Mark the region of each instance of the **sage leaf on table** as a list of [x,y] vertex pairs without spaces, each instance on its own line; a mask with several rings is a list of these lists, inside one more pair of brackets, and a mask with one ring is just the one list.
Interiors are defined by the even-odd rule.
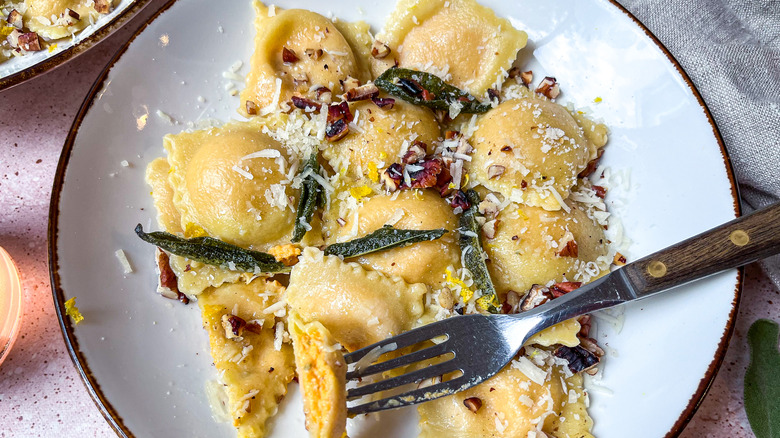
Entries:
[[413,230],[397,229],[385,224],[385,226],[363,237],[351,240],[346,242],[333,244],[326,247],[324,251],[326,255],[337,255],[346,258],[356,257],[380,251],[408,245],[414,243],[425,241],[429,241],[438,239],[448,232],[446,229],[423,230]]
[[747,416],[756,438],[780,438],[780,353],[778,349],[778,342],[780,334],[780,328],[776,322],[764,319],[760,319],[751,326],[748,332],[748,338],[751,354],[751,359],[744,378],[744,399]]
[[294,243],[300,242],[311,227],[311,220],[317,207],[324,205],[324,189],[315,178],[314,174],[319,172],[320,167],[317,161],[317,154],[315,150],[310,156],[306,164],[302,169],[300,174],[303,178],[300,196],[297,208],[292,241]]
[[144,233],[141,223],[135,227],[135,233],[143,240],[156,246],[170,253],[207,264],[225,267],[230,269],[253,273],[278,273],[289,272],[291,268],[279,262],[270,254],[246,249],[209,237],[183,238],[167,232],[156,232]]
[[437,76],[429,73],[408,69],[394,67],[387,70],[374,81],[375,85],[380,89],[392,95],[414,104],[440,110],[448,111],[453,104],[461,104],[460,113],[483,113],[491,109],[491,105],[482,103],[472,95],[452,85],[448,84]]
[[481,291],[482,295],[477,301],[477,305],[482,309],[492,313],[499,313],[501,306],[485,261],[486,257],[481,245],[480,236],[481,228],[477,220],[480,197],[474,190],[469,190],[466,195],[471,205],[460,217],[460,236],[459,241],[463,257],[463,264],[471,273],[475,286]]

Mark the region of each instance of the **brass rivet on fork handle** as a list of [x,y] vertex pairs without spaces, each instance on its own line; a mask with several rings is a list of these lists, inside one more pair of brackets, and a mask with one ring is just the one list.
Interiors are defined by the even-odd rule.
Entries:
[[744,246],[749,243],[750,239],[749,235],[743,230],[736,230],[731,232],[729,236],[730,241],[735,245],[740,246]]
[[667,269],[666,265],[662,262],[656,260],[649,263],[647,267],[647,271],[652,277],[657,278],[663,277],[667,273]]

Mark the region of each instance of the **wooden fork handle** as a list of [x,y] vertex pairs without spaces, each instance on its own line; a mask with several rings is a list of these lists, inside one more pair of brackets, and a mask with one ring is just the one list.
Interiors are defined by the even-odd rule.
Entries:
[[780,253],[780,202],[712,229],[643,258],[622,268],[634,287],[638,297],[644,296],[725,270],[741,266]]

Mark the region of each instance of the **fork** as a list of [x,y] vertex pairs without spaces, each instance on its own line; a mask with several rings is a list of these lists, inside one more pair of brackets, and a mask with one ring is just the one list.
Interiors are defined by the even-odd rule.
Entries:
[[[407,406],[453,394],[476,385],[494,375],[513,359],[527,340],[539,331],[571,318],[631,301],[642,299],[721,271],[741,266],[780,252],[780,202],[764,209],[734,220],[640,259],[573,291],[530,310],[517,314],[475,314],[452,317],[401,334],[345,355],[348,381],[359,384],[347,390],[348,412],[353,415]],[[382,372],[438,359],[442,361],[412,371],[382,379]],[[434,345],[378,362],[379,357],[386,353],[421,344],[429,345],[435,340]],[[392,390],[402,392],[379,399],[364,402],[365,397]],[[450,380],[436,382],[440,377],[452,374],[460,374]],[[414,387],[412,383],[433,382],[430,386]],[[413,389],[403,391],[411,385]]]

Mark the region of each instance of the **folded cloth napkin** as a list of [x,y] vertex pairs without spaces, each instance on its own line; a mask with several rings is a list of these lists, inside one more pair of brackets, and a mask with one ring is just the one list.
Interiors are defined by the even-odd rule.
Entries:
[[[618,0],[654,33],[676,58],[691,78],[710,110],[726,144],[738,181],[744,209],[746,213],[780,200],[780,1],[748,0]],[[763,261],[762,266],[776,286],[780,289],[780,255]]]

